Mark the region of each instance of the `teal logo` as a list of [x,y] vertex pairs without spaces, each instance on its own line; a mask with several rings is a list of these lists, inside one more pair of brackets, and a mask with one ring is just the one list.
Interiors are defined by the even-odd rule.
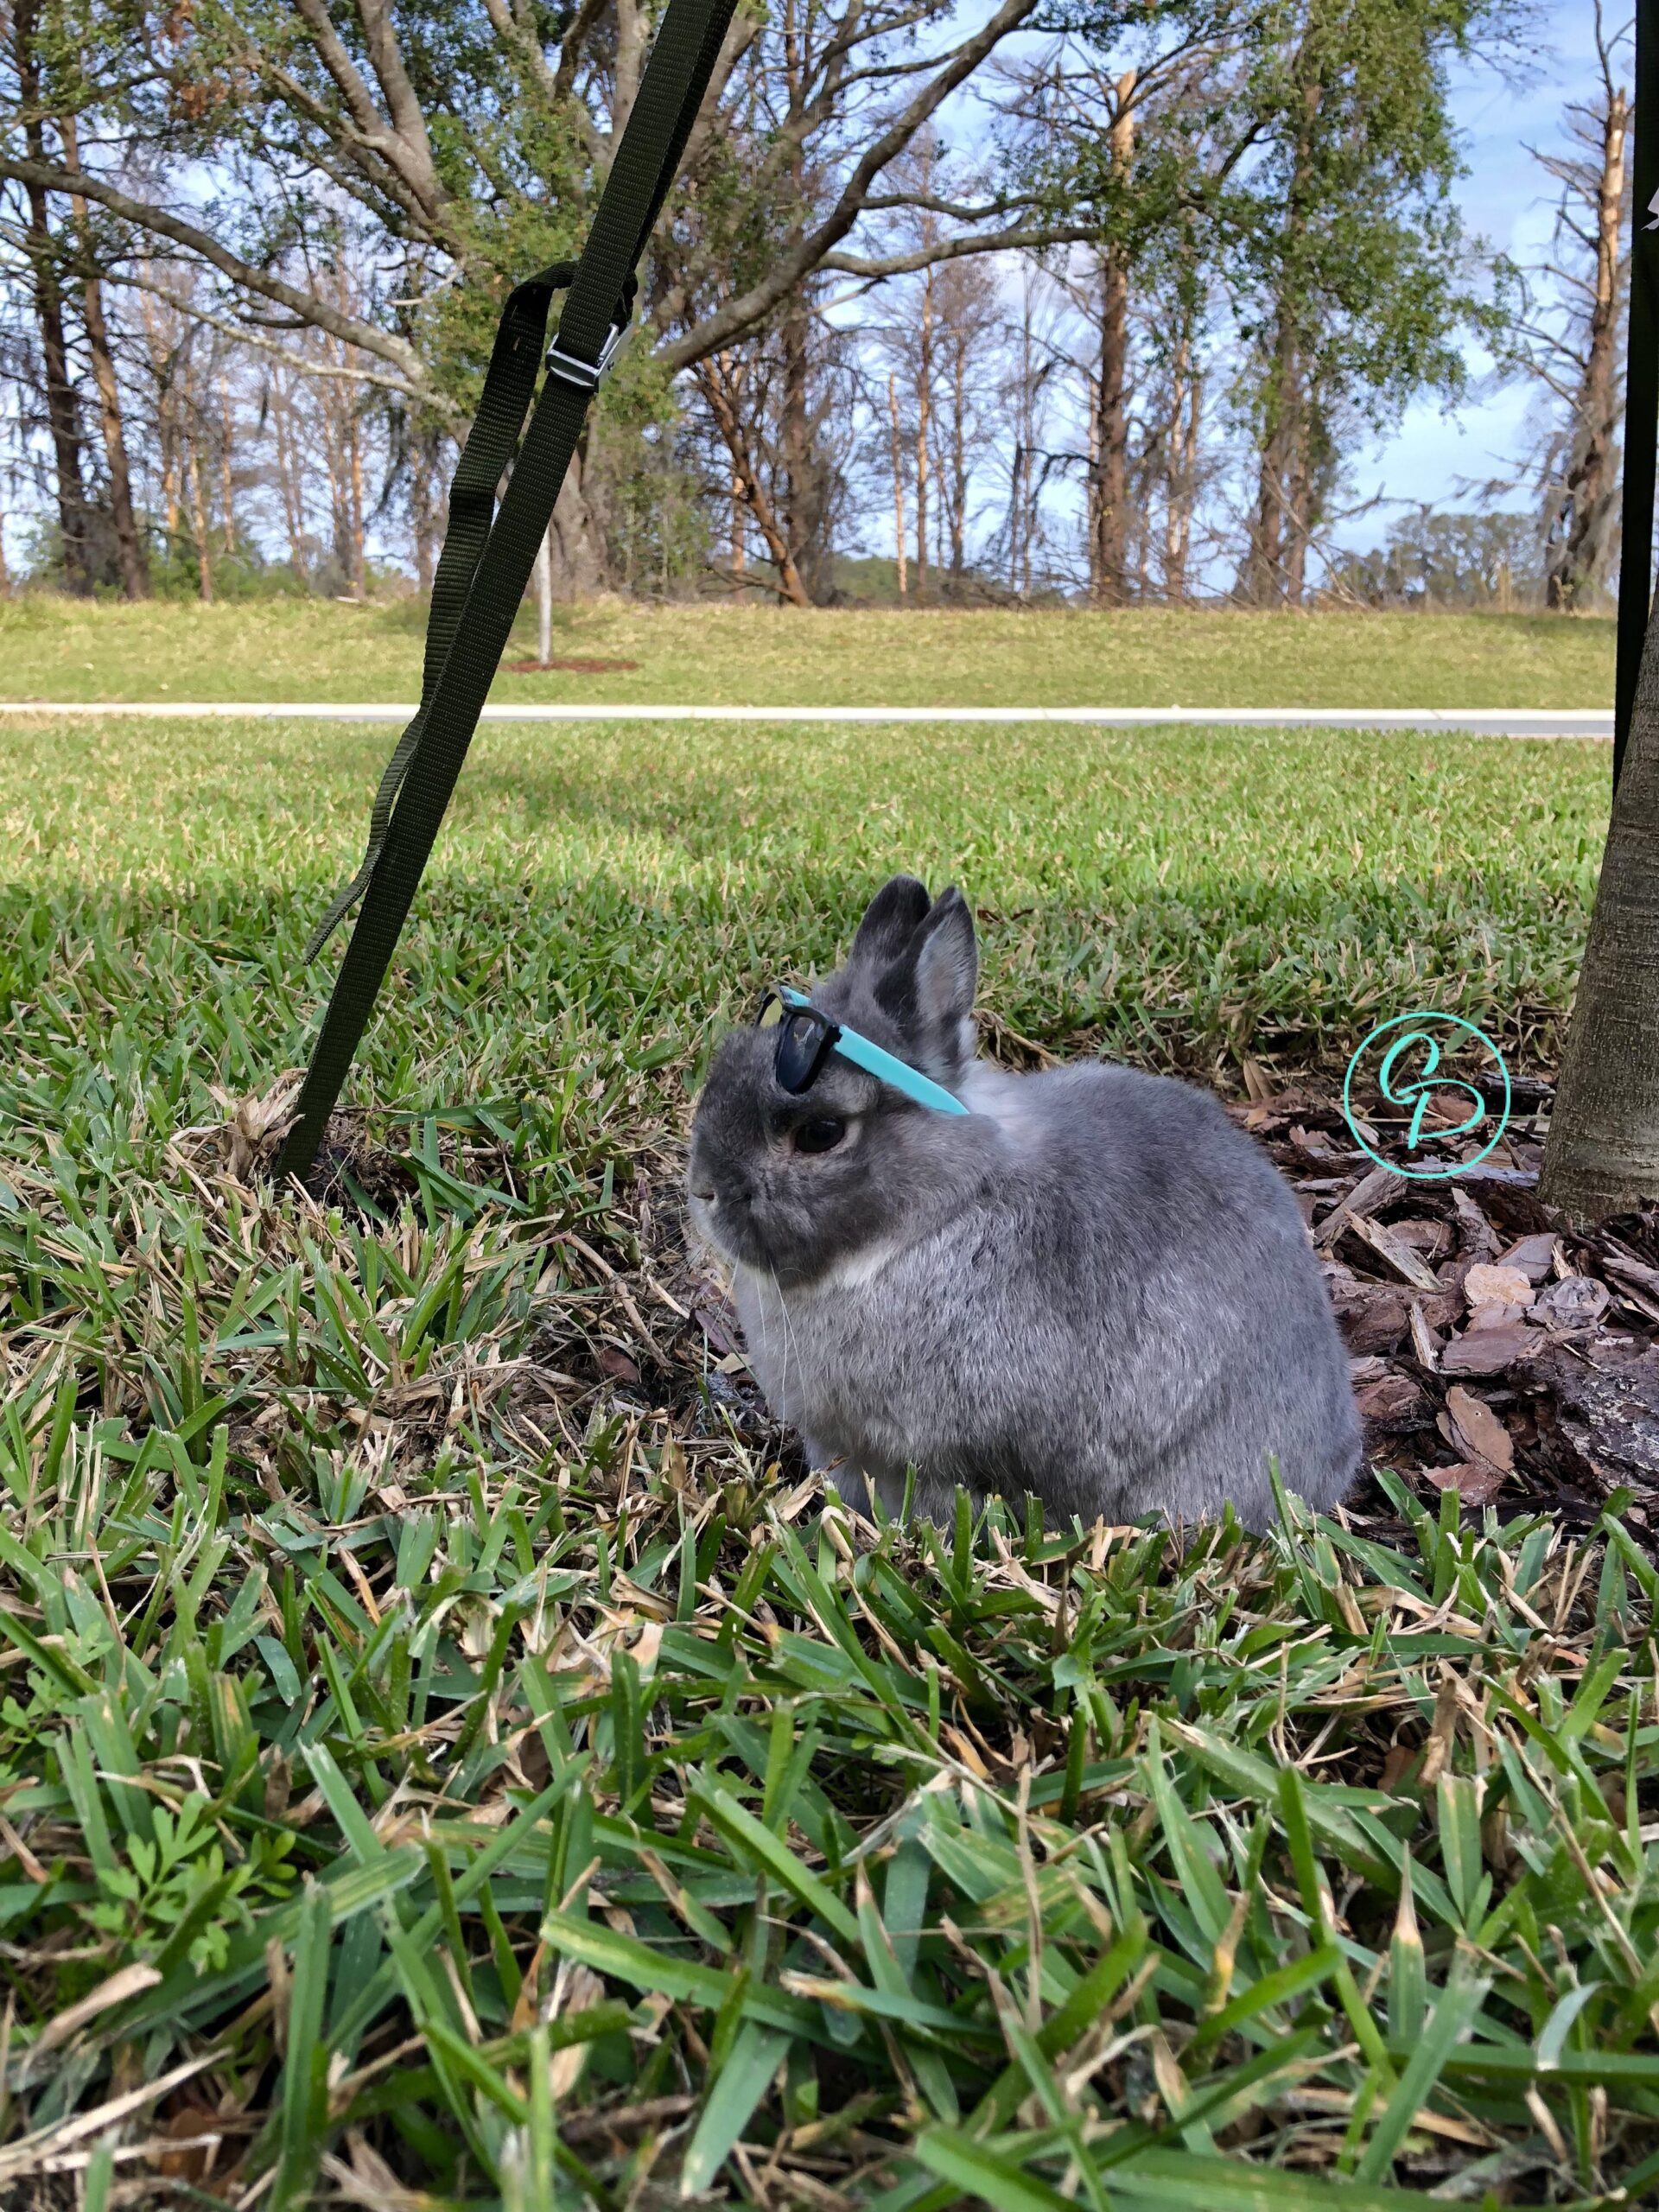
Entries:
[[[1449,1179],[1487,1158],[1502,1137],[1510,1116],[1511,1089],[1508,1069],[1497,1045],[1474,1025],[1454,1015],[1427,1010],[1398,1016],[1375,1027],[1350,1059],[1341,1102],[1349,1128],[1361,1148],[1373,1161],[1408,1178],[1434,1181]],[[1384,1159],[1363,1134],[1351,1099],[1357,1074],[1375,1065],[1375,1083],[1385,1107],[1408,1116],[1405,1135],[1406,1161]],[[1465,1155],[1452,1147],[1490,1125],[1491,1132],[1478,1151]],[[1447,1107],[1463,1110],[1463,1118],[1449,1123],[1443,1116]],[[1495,1113],[1489,1094],[1501,1089],[1502,1108]]]

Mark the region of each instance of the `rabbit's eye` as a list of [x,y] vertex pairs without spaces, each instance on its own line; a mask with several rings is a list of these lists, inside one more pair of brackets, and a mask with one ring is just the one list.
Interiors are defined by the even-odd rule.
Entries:
[[807,1154],[823,1154],[834,1149],[842,1142],[846,1132],[846,1122],[842,1117],[825,1116],[813,1118],[797,1126],[793,1137],[796,1150]]

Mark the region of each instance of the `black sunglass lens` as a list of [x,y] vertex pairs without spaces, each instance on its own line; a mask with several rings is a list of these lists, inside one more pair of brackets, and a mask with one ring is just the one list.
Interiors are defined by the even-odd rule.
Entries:
[[757,1019],[757,1026],[763,1030],[770,1030],[778,1027],[783,1020],[785,1012],[784,1002],[773,993],[769,992],[763,999]]
[[792,1093],[805,1089],[815,1071],[821,1047],[822,1028],[815,1015],[798,1011],[788,1015],[781,1026],[775,1068],[779,1085]]

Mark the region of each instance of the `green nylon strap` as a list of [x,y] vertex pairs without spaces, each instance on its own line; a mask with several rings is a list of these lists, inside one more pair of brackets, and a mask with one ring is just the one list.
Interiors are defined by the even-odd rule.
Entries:
[[365,855],[357,873],[332,901],[301,956],[307,963],[317,957],[340,920],[366,889],[385,845],[394,803],[418,746],[433,697],[493,520],[496,490],[512,458],[534,391],[553,294],[569,286],[576,264],[554,264],[512,292],[502,313],[477,413],[450,486],[448,528],[434,580],[426,639],[420,704],[397,743],[374,797]]
[[319,943],[361,890],[363,899],[277,1166],[278,1174],[302,1174],[310,1166],[367,1022],[462,765],[582,429],[593,387],[548,373],[493,522],[488,514],[532,388],[552,293],[569,281],[555,348],[582,363],[598,365],[611,332],[627,320],[639,261],[677,170],[723,41],[736,0],[671,0],[579,261],[545,271],[513,292],[504,312],[480,410],[452,486],[451,521],[435,583],[421,704],[390,761],[375,802],[367,858],[359,875],[334,901],[313,944]]

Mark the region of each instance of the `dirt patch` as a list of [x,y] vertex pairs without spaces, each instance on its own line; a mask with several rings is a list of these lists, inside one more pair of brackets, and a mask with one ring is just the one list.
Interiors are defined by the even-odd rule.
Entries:
[[531,659],[524,659],[503,664],[508,673],[537,674],[560,671],[594,674],[635,671],[640,664],[632,659],[587,657],[559,657],[543,662]]

